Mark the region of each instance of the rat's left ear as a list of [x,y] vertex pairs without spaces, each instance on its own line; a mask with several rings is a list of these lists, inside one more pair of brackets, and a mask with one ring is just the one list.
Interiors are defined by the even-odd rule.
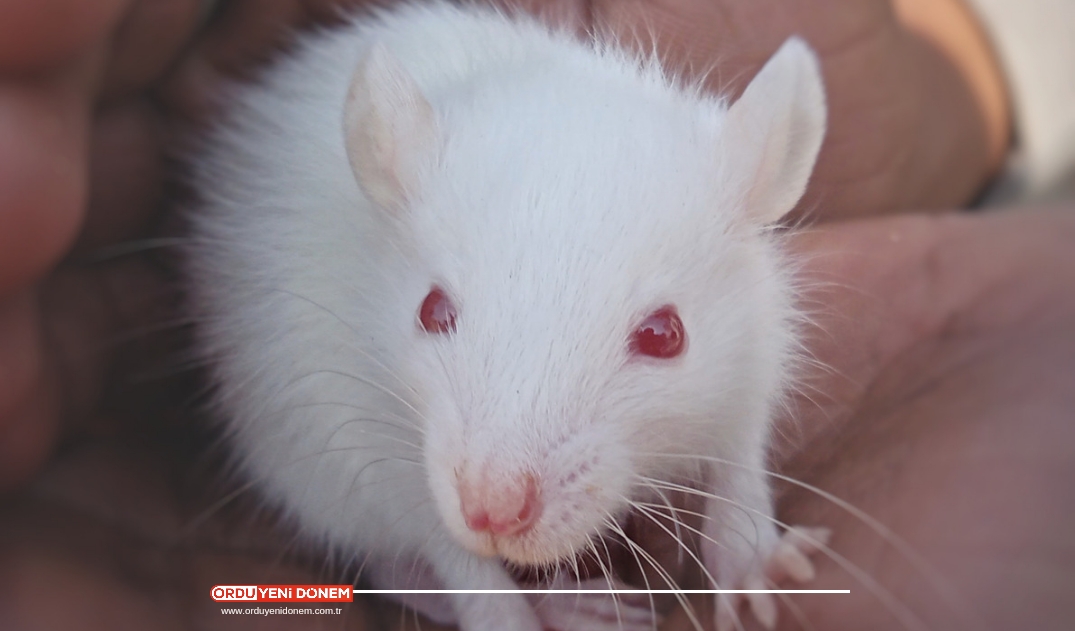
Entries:
[[343,127],[348,158],[360,187],[373,202],[390,211],[399,211],[405,206],[416,185],[417,173],[422,161],[434,159],[438,137],[436,119],[433,109],[412,78],[383,45],[377,44],[372,47],[357,69],[351,83],[344,108]]
[[741,96],[728,110],[724,138],[727,157],[735,156],[739,166],[734,166],[747,188],[747,212],[754,220],[768,225],[779,220],[794,207],[804,193],[824,136],[826,117],[825,97],[818,61],[814,53],[802,39],[793,37],[788,39],[758,73]]

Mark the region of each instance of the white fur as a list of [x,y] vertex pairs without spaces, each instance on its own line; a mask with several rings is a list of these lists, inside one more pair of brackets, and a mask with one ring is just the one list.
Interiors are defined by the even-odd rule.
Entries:
[[[199,349],[214,365],[219,405],[244,471],[310,535],[359,560],[426,562],[441,583],[456,588],[511,587],[511,580],[491,554],[526,563],[554,562],[585,545],[607,516],[625,512],[624,496],[639,496],[635,475],[672,479],[706,470],[701,464],[652,453],[715,456],[762,466],[772,411],[788,380],[795,335],[790,279],[768,224],[790,209],[804,189],[824,128],[824,104],[815,60],[802,42],[788,44],[744,96],[742,108],[671,84],[656,63],[499,14],[437,3],[400,7],[303,40],[300,49],[243,92],[198,159],[195,178],[202,197],[189,264],[191,307],[200,325]],[[540,478],[544,513],[532,531],[515,541],[493,542],[466,529],[453,483],[460,467],[477,467],[504,476],[529,471]],[[688,350],[671,361],[629,357],[626,339],[643,317],[661,305],[675,304],[687,331]],[[540,627],[525,599],[458,597],[453,604],[464,629]],[[441,285],[459,308],[457,333],[434,337],[417,327],[417,309],[433,284]],[[768,513],[769,489],[760,475],[739,475],[714,485]],[[731,118],[751,121],[744,128],[728,129]],[[376,138],[377,148],[363,149],[361,138]]]

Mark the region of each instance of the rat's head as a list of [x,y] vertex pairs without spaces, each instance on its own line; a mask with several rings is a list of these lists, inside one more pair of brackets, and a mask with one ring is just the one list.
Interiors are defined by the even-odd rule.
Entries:
[[674,455],[726,454],[763,448],[771,404],[783,385],[793,337],[788,279],[768,228],[795,205],[806,185],[823,136],[825,108],[816,59],[802,42],[792,39],[768,62],[735,105],[674,89],[655,71],[612,55],[579,54],[577,64],[535,64],[527,77],[490,74],[450,93],[427,95],[383,48],[374,48],[361,64],[349,93],[344,122],[349,157],[361,188],[388,218],[406,265],[399,273],[399,297],[384,314],[407,328],[408,347],[400,370],[417,395],[429,484],[446,526],[459,543],[479,554],[497,554],[519,563],[550,563],[571,555],[620,513],[645,479],[680,472],[690,461]]

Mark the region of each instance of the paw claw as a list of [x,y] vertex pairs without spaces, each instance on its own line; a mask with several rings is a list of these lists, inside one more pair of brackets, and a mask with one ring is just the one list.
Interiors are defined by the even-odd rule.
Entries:
[[[831,530],[824,528],[792,527],[785,532],[760,559],[756,559],[749,569],[735,581],[730,581],[730,587],[741,585],[743,589],[762,590],[788,579],[801,583],[809,582],[817,575],[810,555],[826,546],[831,536]],[[766,629],[775,629],[778,618],[777,602],[772,594],[757,593],[746,595],[751,611],[759,623]],[[741,628],[737,614],[741,599],[734,595],[719,595],[717,601],[716,621],[718,631],[728,631]]]
[[[776,602],[771,594],[763,593],[755,593],[747,595],[751,610],[759,623],[767,629],[774,629],[776,625],[778,616]],[[764,586],[760,587],[748,587],[748,589],[764,589]]]
[[738,595],[726,594],[717,594],[717,605],[715,618],[717,631],[734,631],[738,625],[738,616],[737,612],[739,601]]
[[780,541],[767,564],[767,573],[771,576],[777,576],[782,572],[796,582],[802,583],[811,581],[815,576],[813,564],[803,551],[786,541]]
[[810,528],[796,526],[786,531],[779,541],[765,564],[765,573],[773,583],[789,578],[799,583],[809,582],[815,578],[816,572],[813,563],[808,556],[826,546],[832,532],[826,528]]

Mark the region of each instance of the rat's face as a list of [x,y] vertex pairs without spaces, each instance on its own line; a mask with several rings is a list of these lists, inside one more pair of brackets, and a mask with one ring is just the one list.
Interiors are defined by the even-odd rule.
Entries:
[[[506,270],[495,286],[509,291],[507,304],[465,282],[433,281],[416,311],[415,360],[409,367],[423,403],[425,461],[429,483],[445,524],[460,543],[478,554],[497,554],[518,563],[550,563],[572,555],[612,524],[645,491],[646,479],[664,479],[677,474],[697,475],[689,460],[672,456],[731,456],[760,447],[768,405],[780,386],[787,323],[760,311],[765,300],[783,308],[773,282],[744,271],[744,282],[725,276],[723,288],[692,297],[691,274],[646,280],[672,284],[662,290],[630,296],[606,286],[605,270],[570,273],[530,269],[532,292],[509,289],[517,273]],[[561,292],[560,282],[577,283],[578,292]],[[624,265],[624,275],[640,271],[637,267]]]
[[[788,178],[788,165],[771,161],[769,138],[749,138],[751,152],[736,145],[744,139],[727,130],[768,125],[715,102],[683,95],[631,69],[599,86],[588,76],[556,76],[552,90],[541,75],[498,80],[491,90],[477,87],[462,100],[435,112],[397,66],[375,54],[351,88],[355,124],[347,126],[351,161],[361,186],[374,201],[392,212],[400,250],[412,257],[413,275],[403,280],[399,310],[385,315],[407,324],[411,342],[402,377],[415,387],[428,482],[446,527],[460,544],[474,552],[526,564],[554,563],[585,548],[591,538],[608,529],[652,480],[699,473],[698,461],[680,457],[757,453],[764,444],[770,408],[782,388],[793,338],[789,283],[765,224],[786,212],[800,195],[821,138],[817,136],[804,174]],[[759,189],[759,178],[788,179],[795,195]],[[775,127],[792,136],[798,131],[792,123]],[[761,205],[769,215],[751,216],[752,205]],[[379,95],[378,82],[392,87]]]
[[424,276],[409,301],[415,355],[408,377],[420,386],[428,479],[445,523],[458,541],[476,553],[500,555],[518,563],[548,563],[573,554],[622,515],[643,489],[645,478],[665,478],[692,465],[672,455],[732,455],[739,449],[756,449],[764,426],[752,426],[777,390],[786,334],[784,281],[760,232],[721,213],[719,204],[736,202],[702,177],[715,171],[714,159],[698,160],[702,143],[716,134],[715,125],[656,115],[639,107],[654,124],[635,127],[629,139],[616,135],[611,120],[549,121],[536,110],[533,128],[518,124],[471,134],[459,124],[460,137],[450,137],[438,171],[424,181],[423,198],[410,209],[408,224],[420,246]]

